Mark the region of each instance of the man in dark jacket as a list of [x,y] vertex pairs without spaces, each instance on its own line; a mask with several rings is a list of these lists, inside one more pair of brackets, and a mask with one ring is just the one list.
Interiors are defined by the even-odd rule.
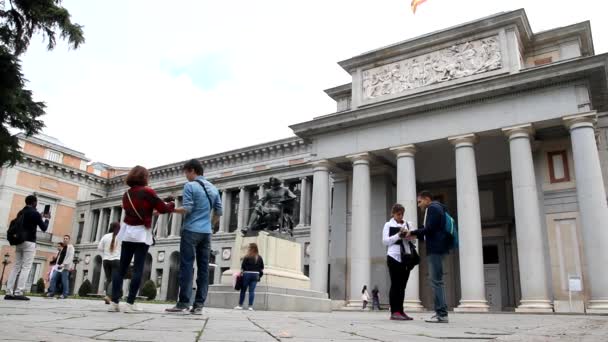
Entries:
[[446,208],[440,203],[432,200],[432,194],[428,191],[423,191],[418,194],[417,200],[418,206],[424,212],[423,227],[410,233],[411,239],[417,237],[426,242],[427,256],[429,269],[430,283],[434,296],[434,307],[436,314],[430,319],[425,321],[431,323],[448,323],[448,317],[443,278],[443,260],[445,256],[449,251],[450,238],[448,234],[445,230],[445,214]]
[[25,201],[26,205],[18,215],[23,215],[23,223],[21,229],[23,229],[25,241],[16,246],[14,266],[8,278],[5,300],[30,300],[25,295],[25,285],[32,266],[36,250],[36,232],[38,227],[43,231],[47,230],[50,218],[50,214],[41,215],[36,209],[37,205],[37,199],[35,195],[31,195],[26,197]]

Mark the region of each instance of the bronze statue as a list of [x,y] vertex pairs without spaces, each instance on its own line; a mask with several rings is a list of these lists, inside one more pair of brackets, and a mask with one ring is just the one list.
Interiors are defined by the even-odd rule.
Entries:
[[244,235],[251,231],[268,230],[273,231],[278,230],[282,234],[287,233],[293,236],[293,222],[292,217],[294,200],[298,197],[287,188],[282,186],[281,180],[275,177],[270,177],[270,189],[266,190],[262,198],[258,200],[250,217],[248,225],[241,230]]

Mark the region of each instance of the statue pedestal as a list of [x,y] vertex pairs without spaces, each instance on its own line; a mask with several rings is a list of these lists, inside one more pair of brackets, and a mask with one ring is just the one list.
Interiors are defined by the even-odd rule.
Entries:
[[300,243],[271,235],[262,231],[257,236],[243,237],[238,233],[233,248],[231,269],[224,272],[221,278],[221,285],[213,285],[209,287],[209,294],[207,300],[207,307],[234,308],[238,303],[239,291],[235,291],[232,286],[233,282],[233,274],[240,271],[241,261],[246,253],[250,243],[256,243],[260,254],[265,262],[264,274],[257,286],[254,305],[254,309],[259,310],[294,311],[316,311],[327,312],[331,311],[331,302],[325,293],[310,290],[310,279],[302,273],[302,247]]

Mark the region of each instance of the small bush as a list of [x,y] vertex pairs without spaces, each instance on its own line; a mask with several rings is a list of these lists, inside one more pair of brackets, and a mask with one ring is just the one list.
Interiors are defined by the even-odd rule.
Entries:
[[39,278],[39,280],[37,282],[37,287],[36,289],[38,294],[44,294],[45,292],[45,288],[46,286],[43,278]]
[[81,297],[85,297],[92,293],[92,285],[91,283],[87,278],[81,285],[78,291],[78,295]]
[[145,282],[141,292],[141,295],[145,297],[149,300],[154,300],[156,296],[157,292],[156,290],[156,286],[153,280],[149,280]]

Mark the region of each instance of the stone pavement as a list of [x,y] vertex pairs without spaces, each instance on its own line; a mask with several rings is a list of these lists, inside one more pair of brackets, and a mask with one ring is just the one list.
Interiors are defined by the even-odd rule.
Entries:
[[100,301],[78,300],[62,300],[33,298],[30,302],[0,301],[0,340],[5,341],[188,341],[352,341],[555,341],[608,341],[608,316],[496,314],[450,314],[450,324],[427,324],[421,320],[429,314],[413,314],[415,320],[410,322],[395,322],[387,320],[387,312],[344,312],[320,313],[251,312],[216,309],[205,309],[204,316],[178,315],[167,315],[162,312],[169,305],[143,304],[146,313],[131,314],[106,312],[107,306]]

